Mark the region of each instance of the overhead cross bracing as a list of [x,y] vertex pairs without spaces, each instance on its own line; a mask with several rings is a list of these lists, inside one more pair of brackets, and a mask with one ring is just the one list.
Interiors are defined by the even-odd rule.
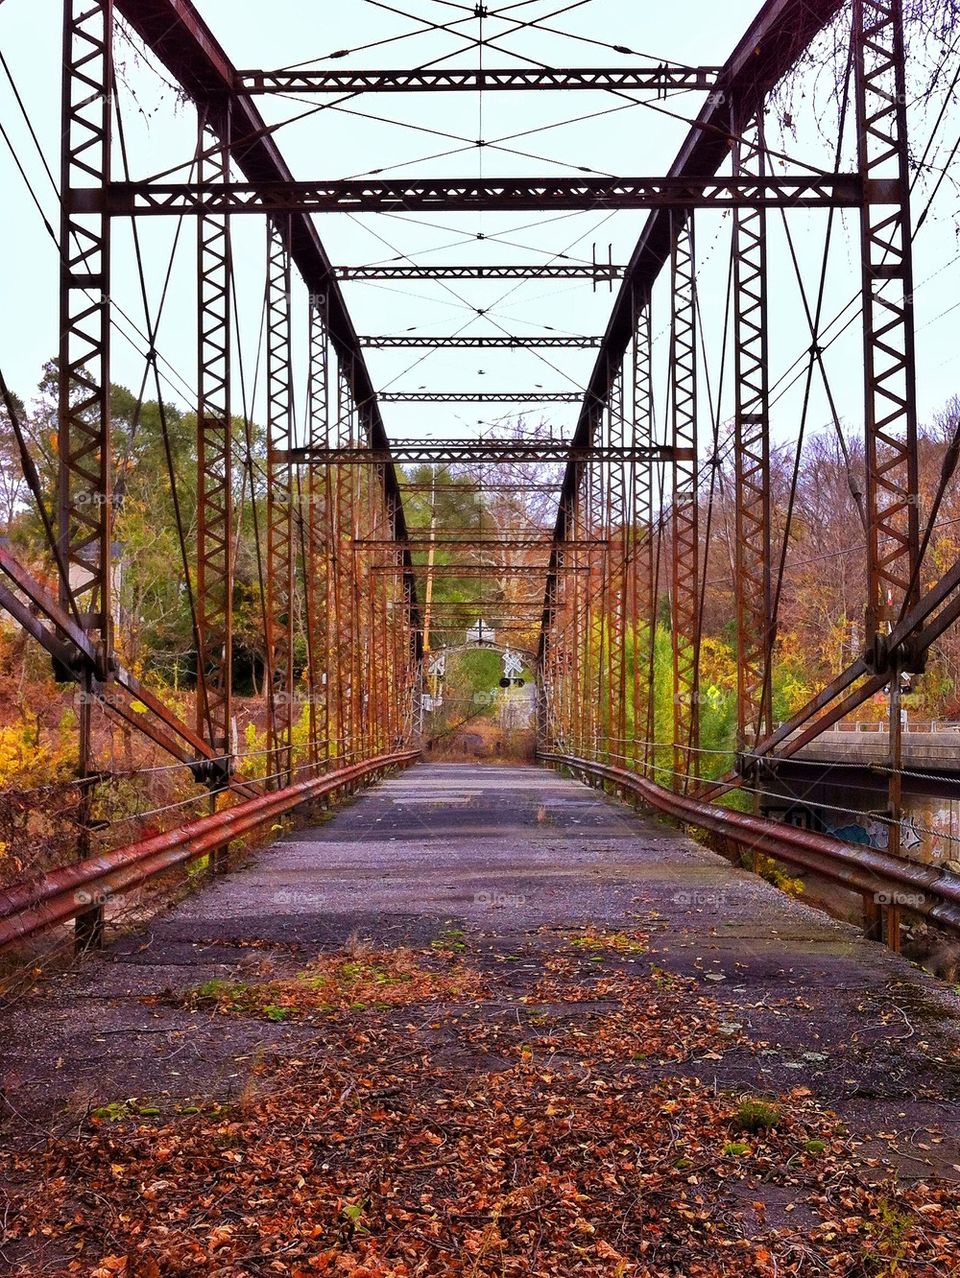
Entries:
[[281,70],[277,71],[246,70],[238,72],[237,89],[249,93],[325,93],[495,91],[539,90],[643,90],[661,93],[711,89],[717,84],[719,67],[690,67],[661,65],[654,67],[588,69],[524,68],[494,69],[429,68],[412,70],[334,71]]
[[419,336],[397,335],[393,336],[360,336],[359,341],[361,346],[367,349],[431,349],[441,347],[451,349],[521,349],[526,347],[587,349],[600,347],[601,337],[544,335],[536,336],[476,336],[472,337],[454,336]]
[[297,464],[352,465],[380,465],[391,457],[394,462],[417,464],[478,464],[491,463],[539,465],[564,462],[572,456],[583,462],[627,464],[631,462],[676,460],[676,451],[665,445],[652,445],[645,448],[631,448],[620,445],[593,444],[573,452],[565,441],[547,438],[540,440],[487,439],[404,440],[396,442],[389,451],[362,445],[321,448],[295,448],[276,453],[277,458]]
[[731,178],[715,177],[664,177],[494,179],[298,181],[223,184],[114,182],[99,190],[78,188],[74,197],[79,211],[110,216],[295,213],[382,213],[575,210],[627,210],[754,207],[769,208],[857,208],[863,200],[862,183],[857,174],[800,174],[793,176]]
[[623,277],[626,268],[621,265],[548,261],[540,264],[486,265],[482,264],[449,266],[425,263],[414,265],[401,265],[393,264],[345,266],[334,267],[335,277],[342,281],[380,281],[420,279],[445,281],[449,280],[536,279],[586,279],[596,283],[610,283]]
[[[349,4],[335,18],[354,34],[329,67],[288,44],[280,23],[260,50],[236,17],[220,41],[189,0],[67,0],[62,66],[67,93],[49,173],[63,173],[56,448],[37,430],[18,452],[44,565],[5,561],[2,604],[80,687],[77,849],[93,856],[109,778],[97,757],[97,715],[140,729],[218,795],[284,794],[305,779],[401,753],[423,740],[424,653],[498,609],[537,610],[519,636],[537,653],[539,748],[702,798],[737,784],[759,810],[766,795],[762,760],[790,757],[821,730],[882,693],[896,776],[900,695],[953,622],[957,583],[937,532],[952,473],[949,441],[931,479],[919,438],[914,309],[951,263],[913,268],[914,241],[937,232],[939,180],[952,172],[945,123],[911,91],[900,0],[767,0],[726,61],[695,66],[679,19],[673,59],[630,53],[605,26],[545,29],[544,0],[516,27],[504,13],[464,13],[396,36],[356,28]],[[138,466],[170,490],[163,556],[181,584],[167,608],[179,626],[165,669],[192,703],[178,712],[126,668],[135,618],[152,605],[135,572]],[[782,630],[802,565],[841,552],[847,611],[835,619],[836,668],[783,681],[805,643],[785,645]],[[815,546],[817,485],[801,485],[803,449],[821,419],[828,423],[857,526],[827,552]],[[158,70],[196,106],[189,137],[145,138],[146,88]],[[130,87],[113,67],[117,17],[144,58]],[[818,85],[803,79],[793,112],[775,94],[808,54],[828,69]],[[246,761],[241,736],[251,686],[259,707],[247,725],[264,743]],[[844,9],[843,55],[817,45]],[[898,840],[900,797],[891,783],[889,839]],[[140,627],[156,643],[169,620]],[[612,15],[643,30],[642,13]],[[152,429],[154,453],[137,453]]]

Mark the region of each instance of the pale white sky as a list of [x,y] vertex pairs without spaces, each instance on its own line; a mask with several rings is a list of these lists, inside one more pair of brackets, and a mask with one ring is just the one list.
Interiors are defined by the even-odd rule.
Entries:
[[[664,173],[701,104],[701,94],[686,94],[640,106],[603,92],[365,95],[331,109],[328,98],[258,100],[270,123],[324,105],[275,136],[297,178],[357,177],[380,171],[398,176],[548,175],[583,171],[633,176]],[[394,13],[368,0],[321,4],[299,0],[199,0],[199,9],[237,66],[272,68],[313,60],[337,68],[478,64],[479,19],[442,0],[396,0]],[[593,249],[625,262],[644,222],[643,213],[324,215],[317,222],[331,260],[339,265],[413,258],[417,263],[543,263],[559,252],[588,261]],[[484,66],[522,65],[524,57],[557,66],[615,66],[660,59],[711,64],[724,61],[757,8],[756,0],[658,5],[592,0],[546,21],[569,35],[513,30],[503,18],[484,21]],[[342,287],[359,333],[483,334],[602,333],[612,298],[588,283],[532,281],[349,283]],[[57,341],[57,256],[5,145],[0,141],[4,275],[0,362],[9,383],[28,400]],[[368,351],[368,363],[378,390],[580,390],[596,355],[590,350],[498,351]],[[956,184],[946,180],[915,245],[920,420],[937,411],[958,388],[956,326],[960,279]],[[0,44],[54,175],[59,170],[60,4],[55,0],[6,0],[0,4]],[[189,161],[195,142],[195,113],[120,40],[121,104],[135,176],[146,176]],[[187,409],[196,380],[195,227],[184,221],[159,336],[160,351],[176,370],[164,395]],[[704,435],[709,435],[708,397],[718,397],[730,229],[730,215],[698,214],[699,286],[708,368],[702,375]],[[786,372],[810,343],[779,214],[770,214],[771,383],[783,390]],[[830,74],[808,75],[796,86],[796,137],[774,108],[768,116],[768,143],[826,170],[832,168]],[[233,218],[243,366],[251,386],[257,357],[263,278],[264,224],[258,216]],[[504,410],[479,405],[419,406],[387,404],[382,411],[391,436],[465,435]],[[855,323],[826,356],[845,430],[854,438],[861,429],[862,382],[859,326]],[[837,214],[824,315],[840,312],[860,288],[857,214]],[[7,78],[0,72],[0,116],[53,226],[57,225],[56,198],[20,116]],[[827,214],[796,209],[787,214],[809,292],[816,291]],[[128,223],[116,222],[112,295],[144,327]],[[140,220],[153,307],[157,304],[176,229],[176,218]],[[773,431],[779,441],[796,437],[803,379],[775,399]],[[659,414],[665,405],[666,293],[662,285],[654,298]],[[114,340],[113,379],[136,389],[143,361],[121,336]],[[914,114],[913,153],[922,152],[956,64],[952,64],[927,108]],[[956,138],[959,114],[954,101],[947,111],[932,158],[943,162]],[[530,20],[560,10],[560,0],[530,0],[510,13]],[[306,299],[298,284],[297,364],[303,386]],[[564,431],[576,421],[577,405],[548,405],[544,415]],[[810,404],[809,430],[829,420],[819,385]],[[391,40],[430,22],[458,22],[452,31]],[[719,411],[729,416],[733,366],[729,360]],[[639,55],[627,58],[590,42],[626,45]],[[917,213],[924,206],[933,178],[917,183]],[[254,412],[263,418],[262,369]],[[842,168],[853,167],[849,142]],[[812,122],[824,111],[825,133]],[[328,62],[340,48],[357,51]]]

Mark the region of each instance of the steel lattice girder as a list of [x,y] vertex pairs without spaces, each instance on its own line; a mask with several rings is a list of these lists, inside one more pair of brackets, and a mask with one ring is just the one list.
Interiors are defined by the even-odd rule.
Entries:
[[[492,576],[497,577],[520,577],[534,575],[541,577],[545,575],[546,569],[544,565],[517,564],[465,564],[454,564],[414,565],[413,571],[422,575],[431,574],[435,576],[462,577]],[[404,571],[403,566],[387,563],[375,563],[370,566],[370,571],[392,574],[396,574]],[[582,565],[568,565],[562,570],[567,573],[588,573],[587,565]]]
[[608,283],[623,277],[626,268],[621,265],[599,263],[562,263],[552,262],[544,265],[467,265],[445,266],[415,265],[375,265],[341,266],[333,268],[336,278],[341,281],[412,279],[435,280],[462,279],[588,279],[595,283]]
[[698,773],[699,713],[698,668],[699,640],[699,543],[696,447],[697,439],[697,322],[695,242],[692,216],[684,217],[676,232],[671,260],[672,306],[670,354],[672,440],[675,448],[691,450],[691,460],[674,465],[671,520],[672,542],[672,623],[675,780]]
[[[641,737],[644,765],[651,761],[654,727],[654,678],[656,593],[654,543],[651,531],[654,513],[653,469],[651,465],[641,463],[636,466],[633,481],[633,520],[636,531],[632,554],[631,584],[633,593],[631,615],[634,639],[633,688],[634,722],[634,765],[638,760],[636,741]],[[655,419],[652,357],[652,321],[650,304],[637,308],[635,332],[632,345],[633,398],[633,442],[635,447],[648,448],[652,445]],[[646,629],[647,650],[641,663],[638,628],[642,624]]]
[[433,601],[432,607],[434,611],[442,609],[449,610],[455,610],[459,609],[467,611],[479,609],[516,610],[518,613],[523,610],[539,610],[541,603],[540,596],[528,599],[493,600],[489,599],[471,599],[450,601],[442,600]]
[[902,16],[902,0],[854,0],[853,38],[859,157],[865,197],[861,213],[863,283],[868,596],[866,610],[867,647],[875,643],[885,623],[895,621],[901,609],[917,603],[919,586],[916,568],[919,545],[917,436],[909,166]]
[[857,174],[800,175],[762,178],[668,177],[487,179],[293,181],[227,184],[114,182],[105,191],[81,189],[71,193],[78,210],[122,216],[137,215],[223,213],[429,212],[583,210],[723,208],[740,206],[794,208],[861,207],[863,187]]
[[[627,590],[627,556],[632,517],[632,503],[629,499],[627,463],[607,467],[603,477],[606,483],[599,533],[610,549],[601,562],[604,576],[603,602],[605,645],[601,645],[601,656],[606,655],[606,689],[604,725],[607,737],[606,755],[609,762],[611,742],[615,752],[619,750],[625,727],[625,680],[626,672],[625,649]],[[622,366],[615,379],[604,423],[608,444],[612,447],[625,447],[624,388]]]
[[[772,726],[772,692],[769,667],[772,645],[772,618],[767,313],[766,212],[760,209],[734,211],[733,266],[735,370],[735,485],[737,648],[737,718],[738,744],[741,749],[752,747]],[[762,173],[765,164],[760,116],[739,123],[736,164],[743,172]]]
[[241,70],[237,72],[237,91],[253,94],[276,93],[344,93],[433,91],[620,90],[654,91],[663,94],[686,90],[708,90],[716,84],[719,68],[710,66],[693,67],[662,65],[620,68],[528,68],[472,69],[434,67],[429,69],[337,70]]
[[[635,460],[652,460],[660,462],[692,461],[692,449],[660,445],[638,450],[627,447],[597,447],[573,450],[563,441],[430,440],[426,441],[399,441],[392,445],[389,455],[393,461],[405,464],[481,463],[558,463],[566,461],[573,454],[579,461],[624,462]],[[346,445],[329,449],[297,448],[277,453],[277,460],[298,464],[319,463],[329,465],[382,465],[388,453],[371,447]]]
[[[330,551],[332,503],[328,473],[315,466],[307,468],[307,538],[303,567],[306,618],[308,711],[312,762],[330,766],[330,703],[324,686],[331,670],[334,633],[331,629]],[[324,317],[325,307],[310,298],[308,310],[307,437],[312,446],[323,447],[329,445],[329,341]],[[318,706],[322,701],[322,717],[318,715]],[[298,502],[300,493],[298,473]]]
[[[524,337],[502,336],[475,337],[453,336],[421,337],[401,335],[397,336],[362,336],[358,339],[362,347],[370,349],[518,349],[527,347],[536,348],[564,348],[587,349],[598,347],[601,341],[600,336],[544,336]],[[381,393],[381,400],[387,398]],[[580,396],[576,395],[574,400],[579,400]]]
[[60,273],[60,325],[58,409],[58,535],[69,578],[60,582],[60,598],[98,643],[98,674],[107,675],[112,645],[111,552],[113,493],[109,380],[110,222],[100,212],[82,207],[92,193],[102,193],[110,179],[113,66],[113,0],[66,0],[64,7],[62,85],[61,168]]
[[[426,550],[432,546],[448,552],[454,549],[469,551],[494,548],[524,548],[549,550],[552,545],[552,537],[542,534],[532,534],[528,536],[445,536],[441,535],[425,536],[410,536],[405,544],[414,552]],[[356,548],[396,546],[392,538],[355,538],[353,543]],[[570,544],[583,548],[607,548],[607,539],[595,538]]]
[[[231,344],[230,285],[231,271],[229,221],[225,216],[209,216],[198,221],[198,364],[197,451],[198,483],[196,605],[198,681],[197,714],[198,732],[207,733],[210,745],[225,753],[229,751],[232,681],[232,549],[233,527],[232,438],[230,403]],[[217,144],[200,122],[200,153],[209,142],[215,144],[211,158],[199,160],[200,177],[209,171],[222,181],[228,174],[227,150]]]
[[290,692],[293,687],[293,618],[295,587],[293,532],[292,468],[284,450],[292,431],[291,336],[290,291],[291,265],[287,218],[278,223],[270,220],[267,225],[267,285],[266,308],[267,351],[267,430],[268,454],[267,513],[267,649],[268,711],[272,752],[271,761],[277,784],[289,784],[292,778],[292,699],[273,697],[275,692]]
[[[92,693],[95,679],[108,678],[113,666],[112,533],[114,502],[109,364],[110,336],[110,220],[101,213],[85,211],[73,197],[80,183],[93,183],[82,189],[103,191],[110,178],[113,83],[113,0],[65,0],[62,39],[61,193],[59,297],[58,420],[58,527],[60,575],[60,601],[79,623],[83,638],[93,640],[94,663],[79,674],[84,695],[78,707],[78,751],[76,775],[79,786],[76,853],[81,859],[89,852],[93,790],[97,783],[92,732]],[[103,905],[97,903],[77,918],[77,940],[96,942],[103,931]]]
[[581,397],[579,392],[383,392],[378,396],[381,403],[418,403],[437,404],[462,403],[578,403]]
[[448,480],[443,476],[440,485],[407,481],[401,478],[400,485],[403,491],[418,494],[431,493],[438,490],[442,492],[453,491],[465,494],[477,494],[486,492],[498,494],[525,492],[546,492],[556,494],[557,484],[531,482],[527,483],[495,478],[464,481],[458,478]]

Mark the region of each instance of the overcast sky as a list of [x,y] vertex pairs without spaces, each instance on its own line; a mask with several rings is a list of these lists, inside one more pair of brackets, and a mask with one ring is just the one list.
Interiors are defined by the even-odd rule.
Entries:
[[[258,105],[271,123],[310,113],[278,130],[277,141],[297,177],[321,179],[383,174],[455,177],[576,174],[652,175],[666,171],[703,99],[699,93],[657,99],[590,92],[364,95],[332,107],[328,98],[261,98]],[[666,5],[590,0],[559,14],[561,0],[488,6],[567,32],[561,36],[492,16],[482,23],[485,48],[473,7],[432,0],[396,0],[393,12],[368,0],[323,4],[301,0],[199,0],[199,9],[237,66],[411,67],[431,63],[464,67],[525,65],[527,59],[556,66],[619,66],[657,60],[710,65],[724,61],[757,8],[754,0]],[[562,254],[588,261],[594,251],[625,262],[645,221],[641,213],[324,215],[317,223],[333,262],[545,263]],[[481,334],[602,333],[612,298],[584,281],[532,281],[349,283],[343,289],[359,333]],[[57,254],[5,145],[0,145],[4,240],[4,296],[0,364],[10,384],[27,400],[57,342]],[[498,351],[369,351],[368,363],[378,390],[580,390],[589,377],[594,351]],[[920,419],[937,412],[956,390],[960,280],[956,184],[946,180],[915,243]],[[0,6],[0,44],[53,174],[59,171],[60,5],[56,0],[6,0]],[[195,144],[196,112],[120,39],[121,104],[135,176],[145,177],[188,162]],[[780,216],[770,214],[771,381],[778,389],[772,421],[777,440],[796,437],[803,378],[788,387],[810,338]],[[710,414],[730,415],[731,368],[720,391],[720,370],[731,217],[698,213],[699,281],[704,347],[702,434],[708,439]],[[165,396],[187,409],[196,383],[195,226],[183,223],[158,339],[170,375]],[[767,116],[768,142],[797,160],[831,170],[836,134],[830,69],[796,84],[790,126],[779,103]],[[247,385],[252,387],[257,361],[264,267],[264,220],[252,215],[233,218],[242,361]],[[386,427],[393,436],[470,434],[502,411],[478,405],[428,406],[384,405]],[[827,363],[846,431],[856,437],[862,428],[860,329],[855,322],[828,350]],[[837,214],[824,314],[832,317],[859,289],[858,227],[855,212]],[[57,225],[56,198],[3,74],[0,78],[0,117],[53,227]],[[807,290],[816,294],[827,213],[796,210],[788,215]],[[157,305],[177,226],[176,218],[141,219],[153,309]],[[113,295],[144,327],[128,223],[115,224]],[[136,389],[142,377],[143,357],[120,335],[114,342],[113,379]],[[922,153],[949,85],[950,66],[929,104],[914,114],[914,154]],[[666,293],[661,286],[654,299],[661,420],[665,407]],[[942,164],[957,135],[956,103],[948,107],[930,158]],[[577,405],[549,405],[544,414],[562,431],[576,421]],[[297,364],[302,374],[306,299],[298,288]],[[811,402],[810,429],[828,421],[825,397],[818,386]],[[917,214],[924,207],[936,173],[916,184]],[[431,22],[456,23],[449,31],[413,34]],[[627,45],[636,56],[614,54],[607,45]],[[262,417],[262,370],[254,411]],[[842,167],[852,167],[851,136]]]

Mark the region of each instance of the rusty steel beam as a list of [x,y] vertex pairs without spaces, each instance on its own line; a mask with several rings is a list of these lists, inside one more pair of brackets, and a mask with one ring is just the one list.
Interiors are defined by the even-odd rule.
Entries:
[[[312,464],[307,467],[307,541],[304,558],[307,658],[307,688],[309,700],[310,759],[314,767],[328,769],[331,757],[330,672],[335,630],[331,613],[332,595],[330,580],[330,520],[332,512],[330,477],[325,468]],[[324,306],[310,298],[308,313],[307,441],[311,446],[322,448],[329,445],[329,379],[330,355]],[[322,711],[318,713],[318,706],[322,700]]]
[[277,789],[290,782],[293,764],[293,667],[295,588],[295,562],[293,548],[293,512],[292,467],[284,455],[292,440],[291,293],[291,265],[288,218],[267,223],[267,279],[266,302],[267,360],[267,609],[266,632],[268,729],[272,751],[270,758],[273,784]]
[[[600,532],[608,547],[608,552],[603,558],[603,626],[605,641],[600,652],[606,656],[606,670],[600,682],[604,699],[606,739],[604,753],[607,763],[622,753],[626,732],[626,657],[625,648],[627,627],[628,559],[632,508],[629,500],[627,462],[607,468],[604,478],[606,482]],[[604,424],[610,447],[625,447],[624,380],[622,366],[615,379]]]
[[[224,772],[230,771],[232,704],[233,548],[232,428],[230,386],[231,376],[231,325],[230,302],[231,263],[229,219],[220,215],[200,218],[197,228],[198,268],[198,399],[196,432],[198,489],[197,521],[196,620],[198,642],[197,665],[197,732],[205,734],[212,748],[225,759]],[[211,155],[198,161],[200,179],[226,180],[229,173],[228,150],[207,131],[201,115],[199,134],[200,154],[209,143]]]
[[[334,658],[339,688],[341,756],[351,762],[356,758],[359,718],[357,701],[360,691],[357,665],[360,641],[357,622],[354,568],[351,557],[347,552],[349,544],[355,533],[355,477],[347,466],[339,465],[335,469],[337,516],[337,585],[338,645]],[[338,442],[341,448],[365,450],[357,435],[356,405],[352,395],[350,371],[343,361],[338,361],[337,412]],[[396,567],[400,570],[399,556]]]
[[[557,493],[557,484],[531,482],[523,482],[500,479],[493,476],[489,479],[479,480],[461,480],[458,475],[450,478],[441,474],[440,490],[469,494],[477,494],[487,492],[498,494],[528,492]],[[424,484],[400,478],[400,486],[404,492],[423,494],[433,492],[437,486],[433,484]]]
[[[631,548],[631,566],[630,625],[633,638],[633,725],[631,755],[633,765],[648,768],[652,760],[654,731],[654,673],[657,607],[653,527],[654,511],[653,466],[648,462],[637,462],[633,471],[633,544]],[[635,449],[648,449],[653,445],[655,420],[652,357],[652,307],[648,304],[636,308],[632,355],[633,392],[632,444]]]
[[[853,662],[789,719],[777,728],[749,754],[746,763],[788,757],[883,688],[889,680],[889,672],[876,675],[863,655]],[[929,648],[960,616],[960,560],[954,562],[933,587],[924,593],[913,608],[889,631],[888,642],[891,650],[908,646],[911,661],[920,661]],[[699,789],[700,797],[712,795],[737,784],[737,772],[733,771]]]
[[[197,780],[208,781],[221,770],[221,755],[118,662],[114,659],[110,681],[102,684],[96,677],[97,648],[90,637],[46,590],[5,547],[0,546],[0,568],[18,594],[7,587],[0,590],[0,602],[55,659],[60,677],[76,679],[84,692],[87,704],[101,704],[118,714],[191,769]],[[257,791],[254,783],[233,781],[230,787],[248,796]],[[138,714],[129,707],[131,702],[142,702],[151,715]]]
[[[598,336],[550,336],[546,335],[525,337],[507,336],[411,336],[407,335],[381,336],[359,336],[360,345],[366,349],[503,349],[512,350],[528,348],[555,348],[588,349],[598,347],[602,338]],[[382,392],[379,399],[386,403],[390,397]],[[578,401],[580,397],[575,395],[572,402]]]
[[113,216],[198,215],[204,213],[361,213],[580,210],[620,210],[757,207],[808,208],[860,207],[863,192],[858,175],[835,173],[752,178],[668,177],[577,178],[401,179],[225,183],[218,187],[191,182],[175,183],[111,182],[104,191],[77,191],[77,207],[83,211]]
[[[772,729],[772,685],[770,674],[773,642],[772,625],[770,475],[766,215],[764,209],[739,209],[734,212],[733,251],[733,326],[735,365],[735,590],[737,625],[737,743],[740,750],[750,749]],[[761,113],[740,123],[734,163],[741,173],[761,175],[765,167]]]
[[[60,228],[57,477],[58,562],[67,569],[59,578],[59,596],[94,646],[94,661],[80,672],[81,687],[89,695],[96,680],[109,677],[113,660],[113,485],[110,365],[111,224],[100,203],[111,177],[113,73],[113,0],[63,0],[60,144]],[[91,702],[86,695],[77,708],[78,744],[76,774],[80,795],[76,816],[76,854],[82,858],[89,850],[97,776]],[[96,905],[78,915],[77,945],[97,941],[103,924],[102,906]],[[101,206],[93,211],[83,209],[85,197]]]
[[113,486],[111,462],[110,379],[109,363],[110,223],[101,211],[83,209],[85,198],[98,204],[110,178],[113,65],[113,0],[65,0],[63,11],[61,149],[60,292],[60,338],[58,372],[58,532],[61,557],[68,569],[68,578],[60,582],[60,602],[74,610],[97,645],[97,674],[107,676],[112,646],[112,546]]
[[[546,571],[546,565],[510,564],[435,564],[428,570],[436,576],[471,577],[486,575],[499,578],[535,575],[543,577]],[[370,571],[391,574],[401,573],[405,569],[398,565],[387,563],[375,563],[370,566]],[[583,573],[589,571],[586,565],[567,564],[562,571],[566,573],[578,572]],[[423,574],[428,571],[427,564],[415,565],[412,570],[416,574]]]
[[916,570],[919,541],[916,383],[914,337],[912,243],[902,0],[853,0],[853,53],[859,164],[864,193],[861,215],[861,245],[864,340],[867,560],[866,647],[878,669],[885,663],[884,638],[891,622],[917,602],[919,586]]
[[[392,445],[389,455],[394,461],[410,464],[484,464],[492,462],[511,463],[563,463],[572,457],[581,462],[619,463],[642,459],[665,463],[693,460],[689,447],[677,448],[671,445],[658,445],[636,451],[628,447],[597,446],[575,449],[560,440],[477,440],[449,439],[445,440],[398,440]],[[330,465],[381,465],[389,454],[374,447],[345,443],[329,449],[296,448],[277,454],[277,459],[299,465],[315,462]]]
[[692,459],[674,464],[672,476],[671,535],[672,560],[671,627],[673,666],[673,764],[675,784],[686,788],[687,778],[697,775],[699,766],[699,680],[698,676],[700,629],[698,499],[696,446],[698,421],[696,260],[693,216],[679,218],[671,256],[671,321],[670,344],[671,429],[673,448],[688,450]]
[[532,403],[578,403],[581,397],[578,392],[483,392],[462,391],[458,392],[381,392],[379,398],[382,403],[410,403],[433,404],[468,403],[505,403],[509,404]]
[[459,265],[443,266],[396,264],[341,266],[333,268],[337,280],[348,281],[421,279],[426,280],[501,279],[587,279],[594,283],[610,283],[623,277],[626,267],[598,261],[591,263],[551,261],[542,265]]
[[547,90],[648,91],[663,96],[681,91],[708,90],[716,84],[719,68],[710,66],[694,67],[666,63],[654,66],[607,68],[502,68],[482,69],[435,67],[420,69],[339,70],[335,69],[273,70],[250,69],[237,71],[237,90],[251,94],[292,93],[342,93],[355,94],[373,92],[465,91],[470,92]]
[[[446,552],[458,548],[464,550],[487,549],[495,547],[512,548],[551,549],[553,539],[547,534],[485,536],[468,533],[460,535],[447,535],[439,534],[435,537],[418,537],[411,534],[406,543],[412,552],[417,553],[433,546]],[[397,547],[393,538],[362,537],[354,539],[354,547],[361,550],[369,547]],[[599,548],[607,547],[606,538],[599,537],[566,544],[583,547],[592,546]]]

